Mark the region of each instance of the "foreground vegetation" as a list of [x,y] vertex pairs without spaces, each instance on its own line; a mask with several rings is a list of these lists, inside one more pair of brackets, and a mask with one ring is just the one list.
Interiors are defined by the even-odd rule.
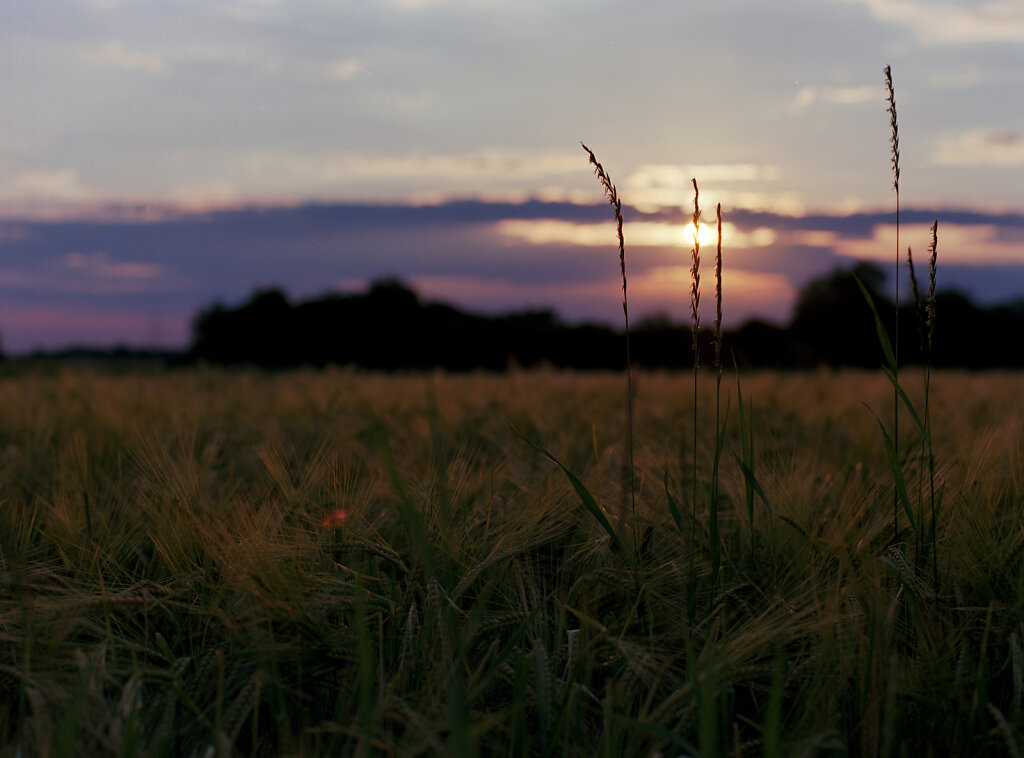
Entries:
[[[696,408],[702,434],[696,450],[699,502],[691,503],[693,395],[688,376],[639,374],[633,416],[638,546],[617,547],[565,476],[512,429],[544,446],[579,477],[619,535],[632,534],[622,376],[536,372],[501,375],[375,377],[339,371],[265,374],[194,371],[117,377],[84,370],[0,379],[0,750],[7,755],[874,755],[1017,754],[1024,730],[1024,555],[1024,443],[1018,374],[934,374],[930,399],[940,507],[936,519],[937,562],[903,517],[900,543],[893,545],[892,478],[874,415],[891,413],[892,384],[875,373],[751,374],[742,378],[750,476],[745,474],[734,379],[725,376],[722,407],[728,409],[718,486],[718,547],[710,542],[707,503],[714,453],[714,386],[703,381]],[[908,432],[900,448],[914,505],[928,500],[921,446]],[[906,371],[902,382],[918,404],[914,378]]]

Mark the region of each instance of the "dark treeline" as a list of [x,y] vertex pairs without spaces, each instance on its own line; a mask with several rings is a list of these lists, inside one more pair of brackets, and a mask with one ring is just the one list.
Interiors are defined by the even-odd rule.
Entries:
[[[531,310],[496,316],[473,314],[442,303],[425,302],[398,280],[382,280],[360,295],[330,295],[293,304],[277,289],[260,291],[238,309],[215,306],[200,313],[194,321],[191,359],[212,363],[283,368],[297,366],[352,365],[374,370],[412,370],[438,367],[457,371],[477,369],[504,370],[513,365],[592,369],[621,369],[624,364],[624,332],[598,324],[568,325],[551,310]],[[740,367],[812,368],[820,366],[876,368],[883,362],[872,316],[855,281],[858,276],[872,295],[891,331],[894,301],[882,291],[886,275],[872,264],[859,264],[853,269],[836,271],[807,285],[800,293],[790,324],[783,326],[755,320],[723,335],[727,366],[735,359]],[[932,362],[936,367],[1024,367],[1019,335],[1024,334],[1024,300],[984,309],[956,291],[937,292]],[[693,365],[690,326],[655,317],[639,323],[630,332],[634,365],[652,368],[686,368]],[[912,304],[900,309],[900,356],[904,363],[921,363],[923,337]],[[713,353],[710,330],[701,329],[702,365],[710,362]]]

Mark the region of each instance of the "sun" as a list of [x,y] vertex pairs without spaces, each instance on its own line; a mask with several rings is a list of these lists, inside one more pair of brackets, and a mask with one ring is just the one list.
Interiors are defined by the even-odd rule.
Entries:
[[[697,232],[697,238],[702,248],[713,246],[717,244],[717,229],[714,224],[701,223]],[[686,244],[692,247],[695,227],[692,221],[685,225],[683,232],[683,237]]]

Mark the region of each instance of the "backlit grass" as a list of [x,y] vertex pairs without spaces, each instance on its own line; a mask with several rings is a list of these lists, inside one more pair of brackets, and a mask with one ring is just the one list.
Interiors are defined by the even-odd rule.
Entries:
[[[669,513],[663,479],[677,497],[690,489],[692,390],[681,376],[642,373],[636,377],[635,450],[640,549],[638,574],[584,507],[567,479],[511,430],[509,423],[543,444],[580,477],[612,520],[626,512],[621,376],[538,372],[496,376],[368,376],[338,371],[269,375],[198,370],[160,376],[118,377],[83,371],[0,380],[0,564],[4,585],[0,608],[0,737],[5,753],[26,755],[387,754],[400,755],[636,755],[953,754],[1013,752],[1020,737],[1022,696],[1024,441],[1017,375],[934,373],[930,389],[937,487],[943,492],[937,528],[939,586],[912,547],[892,552],[892,481],[871,413],[892,403],[889,381],[872,373],[750,374],[741,379],[755,445],[757,479],[773,510],[746,508],[736,412],[730,413],[719,485],[721,568],[712,592],[705,509],[695,554]],[[700,429],[714,428],[715,383],[703,382],[697,400]],[[700,486],[709,486],[715,443],[710,431],[696,449]],[[722,404],[736,408],[735,382],[725,377]],[[698,573],[695,599],[686,596],[692,557]]]

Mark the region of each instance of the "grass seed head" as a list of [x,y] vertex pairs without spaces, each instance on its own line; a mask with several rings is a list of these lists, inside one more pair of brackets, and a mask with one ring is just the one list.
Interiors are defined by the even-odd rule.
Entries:
[[692,216],[693,230],[693,246],[691,250],[691,321],[694,340],[694,351],[697,352],[697,335],[700,325],[699,313],[700,291],[700,253],[699,230],[700,219],[699,192],[697,181],[693,177],[692,182],[694,190],[694,211]]
[[716,211],[717,223],[717,237],[715,274],[716,282],[716,316],[714,328],[714,335],[715,365],[721,374],[722,367],[721,356],[722,330],[722,218],[721,204],[718,202]]
[[937,262],[937,230],[938,222],[936,218],[931,229],[932,237],[929,249],[929,286],[927,296],[925,302],[925,321],[928,332],[928,340],[930,345],[933,337],[934,329],[935,305],[936,272]]
[[897,114],[893,84],[890,66],[886,66],[884,70],[887,91],[888,111],[890,118],[890,129],[891,159],[893,174],[893,187],[898,193],[900,176],[900,158]]
[[617,194],[616,187],[594,153],[585,143],[581,142],[582,148],[588,153],[590,165],[594,166],[594,171],[601,183],[607,198],[614,210],[616,221],[623,294],[623,309],[626,316],[628,330],[628,314],[626,294],[627,290],[623,228],[623,218],[621,208],[621,202]]

